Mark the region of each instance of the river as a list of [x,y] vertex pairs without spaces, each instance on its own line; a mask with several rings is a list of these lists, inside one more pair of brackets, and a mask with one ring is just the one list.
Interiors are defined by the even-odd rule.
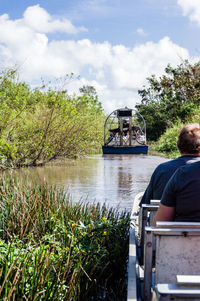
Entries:
[[60,162],[55,162],[42,167],[37,167],[25,168],[18,170],[13,170],[9,172],[12,176],[16,176],[22,180],[34,184],[42,184],[46,182],[51,185],[55,185],[65,189],[73,201],[93,202],[106,203],[108,206],[117,208],[120,210],[131,210],[133,203],[133,199],[138,192],[144,191],[149,181],[151,174],[157,165],[168,160],[162,157],[146,155],[96,155],[80,159],[74,160],[67,160]]

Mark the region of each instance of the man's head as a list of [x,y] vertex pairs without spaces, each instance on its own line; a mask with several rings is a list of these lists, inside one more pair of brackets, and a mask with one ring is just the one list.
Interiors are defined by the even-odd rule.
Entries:
[[198,123],[191,123],[193,124],[188,124],[184,126],[181,128],[177,143],[178,148],[181,154],[200,155],[200,124]]

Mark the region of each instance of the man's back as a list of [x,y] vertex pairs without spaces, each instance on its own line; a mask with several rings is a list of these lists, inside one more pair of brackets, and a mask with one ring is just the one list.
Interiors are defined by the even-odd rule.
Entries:
[[179,168],[170,179],[167,184],[162,195],[161,204],[168,207],[175,207],[174,218],[175,221],[194,222],[200,222],[200,197],[199,199],[200,191],[200,161],[195,163],[186,165]]
[[200,157],[198,156],[192,156],[187,155],[189,156],[182,156],[176,159],[160,164],[154,171],[150,180],[150,182],[141,200],[140,205],[150,203],[151,198],[152,199],[157,199],[157,200],[161,199],[163,191],[167,183],[176,170],[180,167],[185,165],[186,164],[194,163],[195,162],[200,161]]

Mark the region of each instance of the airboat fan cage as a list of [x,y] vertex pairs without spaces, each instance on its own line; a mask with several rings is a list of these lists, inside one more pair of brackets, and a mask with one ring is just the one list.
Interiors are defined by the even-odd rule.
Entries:
[[107,118],[105,122],[104,129],[104,147],[130,147],[146,145],[146,126],[145,121],[141,114],[135,109],[131,109],[126,107],[125,108],[114,110]]

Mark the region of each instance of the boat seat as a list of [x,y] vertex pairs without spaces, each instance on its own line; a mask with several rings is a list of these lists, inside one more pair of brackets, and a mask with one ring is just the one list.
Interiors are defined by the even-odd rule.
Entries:
[[177,285],[177,275],[200,275],[200,258],[199,254],[200,246],[200,223],[165,222],[157,222],[157,227],[146,227],[145,244],[144,278],[144,295],[146,301],[151,300],[152,276],[154,239],[156,243],[155,254],[155,286],[163,284],[170,286],[168,285]]
[[[140,240],[139,243],[138,247],[139,253],[139,264],[142,265],[143,265],[144,259],[143,261],[144,255],[144,245],[145,231],[145,227],[147,226],[151,226],[152,224],[153,219],[156,213],[159,206],[158,204],[142,204],[139,215],[139,231],[138,236]],[[153,200],[152,201],[153,203]]]
[[176,276],[177,280],[177,284],[182,285],[198,286],[199,286],[199,290],[200,288],[200,275],[178,275]]
[[160,204],[160,200],[156,200],[152,199],[151,201],[150,199],[150,204],[153,205],[159,205]]
[[157,298],[156,299],[160,301],[171,300],[200,300],[200,275],[178,275],[176,276],[177,282],[176,284],[157,284],[155,289]]
[[200,300],[200,287],[198,286],[189,286],[187,285],[183,286],[176,284],[157,284],[156,289],[156,299],[160,301],[177,300],[181,301],[182,299],[183,301],[190,300]]

